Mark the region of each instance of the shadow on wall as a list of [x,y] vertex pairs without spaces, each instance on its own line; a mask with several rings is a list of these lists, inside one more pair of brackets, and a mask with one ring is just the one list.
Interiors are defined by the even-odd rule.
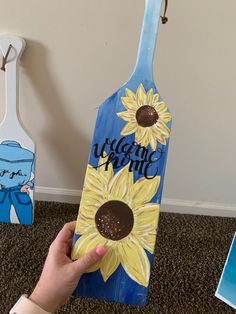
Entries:
[[[66,173],[66,180],[71,182],[71,185],[75,186],[82,187],[84,178],[80,176],[85,172],[83,165],[87,164],[87,162],[89,151],[89,144],[83,134],[79,133],[77,129],[71,123],[65,108],[67,107],[66,101],[59,92],[48,69],[47,62],[47,50],[41,43],[26,38],[27,44],[27,48],[24,54],[23,54],[21,63],[24,68],[25,72],[33,86],[34,89],[47,115],[47,124],[40,135],[45,146],[52,154],[51,158],[54,160],[58,160],[57,164],[60,164],[63,169],[63,173]],[[58,169],[58,173],[62,170]]]

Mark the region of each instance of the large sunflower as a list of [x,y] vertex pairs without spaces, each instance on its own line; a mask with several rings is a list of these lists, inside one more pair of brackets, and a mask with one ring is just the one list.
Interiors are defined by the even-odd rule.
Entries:
[[128,165],[114,175],[111,163],[105,172],[104,165],[100,166],[105,160],[100,158],[97,170],[88,164],[85,180],[85,184],[82,196],[79,214],[75,232],[80,235],[73,248],[72,253],[72,259],[77,259],[98,245],[105,245],[107,249],[106,253],[102,260],[87,272],[92,272],[100,269],[104,281],[106,281],[116,270],[120,263],[128,276],[136,282],[146,287],[148,286],[150,274],[150,264],[145,249],[153,254],[156,236],[156,232],[160,205],[155,203],[149,203],[157,191],[160,183],[160,175],[153,179],[149,180],[142,177],[134,183],[133,173],[129,172]]
[[171,116],[167,109],[166,104],[162,101],[160,101],[160,97],[158,93],[154,94],[152,87],[146,94],[143,84],[140,84],[136,92],[136,93],[127,88],[125,97],[121,97],[121,100],[124,106],[127,110],[116,114],[125,121],[127,121],[120,134],[125,136],[130,134],[135,133],[135,141],[145,147],[150,143],[151,149],[156,151],[157,141],[166,146],[166,139],[168,139],[170,135],[170,130],[166,124],[171,120]]

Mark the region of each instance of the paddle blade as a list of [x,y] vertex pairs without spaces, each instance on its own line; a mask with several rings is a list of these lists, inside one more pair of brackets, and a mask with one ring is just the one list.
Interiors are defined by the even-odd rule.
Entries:
[[87,274],[83,275],[74,295],[101,298],[107,300],[138,305],[146,304],[150,273],[155,244],[166,160],[170,134],[171,115],[166,105],[161,98],[153,82],[149,81],[140,82],[134,78],[102,104],[99,109],[86,174],[78,218],[73,242],[72,259],[78,259],[84,254],[98,245],[104,245],[108,248],[103,260],[88,270]]

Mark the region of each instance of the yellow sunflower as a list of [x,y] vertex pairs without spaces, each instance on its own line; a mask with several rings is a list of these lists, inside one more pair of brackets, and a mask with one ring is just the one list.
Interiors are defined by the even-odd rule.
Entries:
[[134,183],[133,173],[129,172],[128,165],[114,175],[111,163],[106,172],[103,163],[104,159],[100,158],[97,170],[88,164],[85,180],[85,184],[82,196],[79,214],[75,232],[80,235],[73,248],[72,253],[72,259],[78,259],[87,252],[99,245],[105,245],[107,249],[104,258],[87,272],[92,272],[100,269],[104,282],[111,276],[120,264],[130,278],[141,285],[147,287],[150,275],[150,264],[145,249],[153,254],[155,242],[160,205],[155,203],[149,203],[157,191],[160,183],[160,175],[153,179],[149,180],[142,177]]
[[150,144],[152,150],[156,150],[157,142],[158,140],[161,144],[166,145],[166,141],[170,136],[170,130],[166,124],[172,119],[170,114],[167,110],[167,107],[165,103],[159,99],[160,97],[158,93],[154,94],[152,87],[146,94],[143,84],[140,84],[136,92],[136,93],[127,88],[125,97],[121,97],[121,100],[124,106],[127,110],[116,114],[125,121],[127,121],[120,134],[125,136],[130,134],[135,133],[135,141],[145,147]]

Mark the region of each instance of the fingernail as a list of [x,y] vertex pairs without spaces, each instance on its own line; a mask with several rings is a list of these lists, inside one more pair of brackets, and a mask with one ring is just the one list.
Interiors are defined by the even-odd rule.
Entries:
[[99,246],[96,248],[96,252],[99,256],[103,256],[106,250],[107,249],[103,246]]

